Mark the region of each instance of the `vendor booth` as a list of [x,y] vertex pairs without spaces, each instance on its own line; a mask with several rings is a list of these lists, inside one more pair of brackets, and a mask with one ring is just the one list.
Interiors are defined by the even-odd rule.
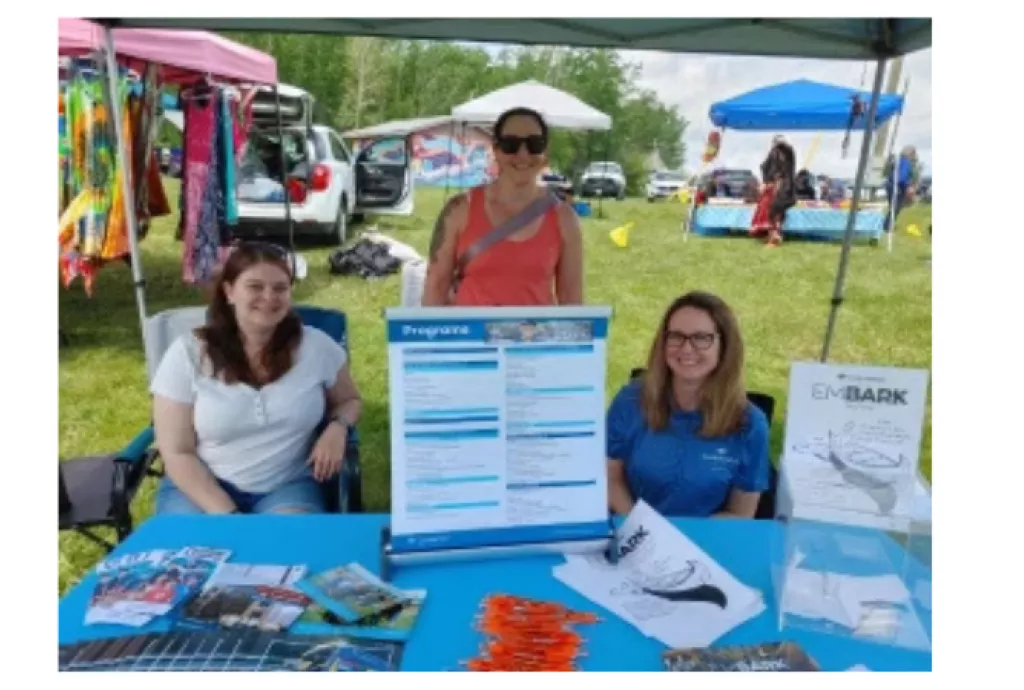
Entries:
[[[711,105],[709,112],[710,121],[719,129],[752,132],[823,131],[864,131],[866,110],[871,94],[852,89],[805,80],[797,80],[758,89]],[[800,201],[788,211],[782,228],[785,236],[842,242],[850,210],[850,201],[844,200],[834,203],[819,201]],[[696,234],[714,236],[748,232],[757,205],[731,199],[713,199],[694,209],[689,226]],[[878,240],[884,231],[885,219],[888,208],[886,203],[860,202],[855,219],[854,238],[861,240]],[[904,99],[901,95],[884,94],[879,97],[874,129],[902,112]]]
[[[147,359],[154,358],[152,320],[147,317],[145,280],[139,247],[141,219],[169,214],[180,205],[183,224],[182,271],[184,280],[211,273],[229,238],[236,156],[245,139],[245,120],[237,86],[277,83],[276,62],[272,57],[206,32],[139,29],[107,29],[82,19],[61,19],[59,25],[60,83],[60,174],[59,259],[65,285],[80,277],[90,291],[94,275],[111,261],[130,261],[143,346]],[[106,546],[110,546],[91,531],[93,527],[113,527],[120,539],[132,531],[131,502],[152,461],[153,430],[149,427],[131,443],[131,460],[123,454],[68,458],[60,463],[60,530],[74,530]],[[176,86],[185,140],[183,191],[194,185],[194,197],[218,201],[215,213],[199,213],[197,202],[164,194],[154,144],[164,86]],[[206,146],[187,146],[190,133],[210,143]]]
[[[614,320],[610,306],[392,308],[382,314],[379,359],[387,363],[389,514],[160,514],[149,520],[63,596],[59,604],[59,669],[74,671],[930,671],[932,667],[931,495],[916,482],[928,391],[928,372],[890,367],[792,364],[785,420],[773,419],[774,399],[746,398],[761,411],[759,478],[767,474],[755,518],[716,519],[659,512],[638,493],[629,509],[609,510],[608,419],[605,397]],[[885,60],[904,44],[871,36],[878,60],[852,205],[857,208]],[[749,462],[750,451],[701,440],[687,447],[722,469]],[[770,20],[759,20],[726,46],[755,51],[773,47]],[[771,479],[768,440],[779,421],[785,426],[779,478]],[[849,215],[834,307],[838,307],[853,224]],[[828,55],[825,26],[801,29],[817,35],[817,54]],[[302,20],[261,20],[260,28],[296,29]],[[847,30],[835,50],[860,44]],[[525,28],[519,20],[485,23],[507,29]],[[618,20],[602,32],[628,31],[628,20]],[[367,32],[377,20],[367,20],[347,32]],[[390,20],[412,32],[417,20]],[[673,20],[658,20],[663,37]]]
[[[170,85],[179,86],[186,141],[189,136],[190,112],[202,110],[215,114],[202,123],[218,141],[216,158],[220,172],[189,181],[189,151],[185,152],[183,184],[214,185],[228,215],[233,206],[232,182],[236,155],[246,132],[238,90],[225,91],[225,85],[277,85],[276,62],[271,56],[204,31],[181,31],[146,29],[110,29],[82,19],[61,18],[59,22],[59,56],[73,59],[71,91],[61,101],[73,109],[61,117],[72,141],[62,153],[61,167],[71,168],[71,185],[62,184],[60,235],[61,259],[66,282],[81,274],[88,282],[99,267],[112,260],[130,258],[143,340],[146,332],[145,284],[139,250],[139,211],[135,197],[149,190],[138,183],[151,167],[161,88]],[[223,240],[221,230],[230,224],[229,218],[217,217],[210,223],[199,222],[198,209],[182,209],[184,249],[183,274],[187,281],[210,274]],[[87,114],[107,103],[110,119],[97,130],[85,132]],[[107,167],[108,177],[103,178],[114,190],[93,186],[93,179],[83,174],[96,161]],[[217,100],[216,110],[201,107]],[[119,162],[133,159],[132,170]],[[228,126],[229,118],[241,126]]]

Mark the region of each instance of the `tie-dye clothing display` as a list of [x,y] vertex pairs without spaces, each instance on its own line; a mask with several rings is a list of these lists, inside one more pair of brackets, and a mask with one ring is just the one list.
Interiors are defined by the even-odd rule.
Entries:
[[[128,221],[124,204],[125,191],[121,182],[115,129],[104,86],[106,77],[102,69],[85,63],[73,63],[58,88],[59,148],[59,203],[58,236],[59,265],[64,284],[68,286],[81,276],[87,293],[91,295],[96,272],[104,263],[122,258],[129,253]],[[146,97],[147,91],[160,89],[156,83],[146,85],[123,77],[118,80],[117,96],[120,106],[128,160],[136,164],[129,165],[129,179],[137,200],[148,212],[145,217],[170,213],[158,177],[154,189],[152,176],[145,173],[140,156],[148,151],[153,162],[151,135],[155,116],[155,99]],[[153,201],[164,203],[154,209]]]
[[245,129],[240,123],[242,114],[234,91],[213,85],[184,95],[183,165],[180,231],[184,244],[182,274],[186,283],[195,284],[210,281],[219,265],[224,261],[234,236],[232,231],[238,221],[238,209],[235,188],[237,164]]

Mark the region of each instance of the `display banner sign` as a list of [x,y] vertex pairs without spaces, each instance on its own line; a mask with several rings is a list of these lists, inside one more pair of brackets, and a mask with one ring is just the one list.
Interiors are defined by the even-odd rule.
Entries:
[[391,437],[391,548],[395,553],[522,545],[607,538],[610,530],[606,472],[605,389],[610,307],[480,308],[444,308],[395,308],[387,311]]

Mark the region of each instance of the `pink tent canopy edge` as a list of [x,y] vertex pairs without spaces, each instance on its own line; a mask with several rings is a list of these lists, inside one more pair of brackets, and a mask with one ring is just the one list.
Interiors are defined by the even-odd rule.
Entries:
[[[164,66],[163,80],[170,82],[188,82],[206,74],[223,81],[271,85],[277,82],[276,61],[272,56],[205,31],[162,30],[153,29],[115,29],[113,33],[115,49],[120,59],[133,64],[155,63]],[[105,42],[103,27],[83,19],[59,18],[59,55],[78,55],[103,48]]]

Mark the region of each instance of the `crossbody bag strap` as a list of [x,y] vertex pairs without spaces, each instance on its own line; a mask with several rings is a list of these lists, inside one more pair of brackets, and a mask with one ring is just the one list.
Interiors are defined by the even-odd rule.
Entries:
[[536,199],[519,213],[503,222],[472,244],[463,254],[459,256],[456,264],[453,287],[456,289],[464,276],[465,270],[469,263],[489,248],[540,217],[558,202],[557,196],[550,192]]

